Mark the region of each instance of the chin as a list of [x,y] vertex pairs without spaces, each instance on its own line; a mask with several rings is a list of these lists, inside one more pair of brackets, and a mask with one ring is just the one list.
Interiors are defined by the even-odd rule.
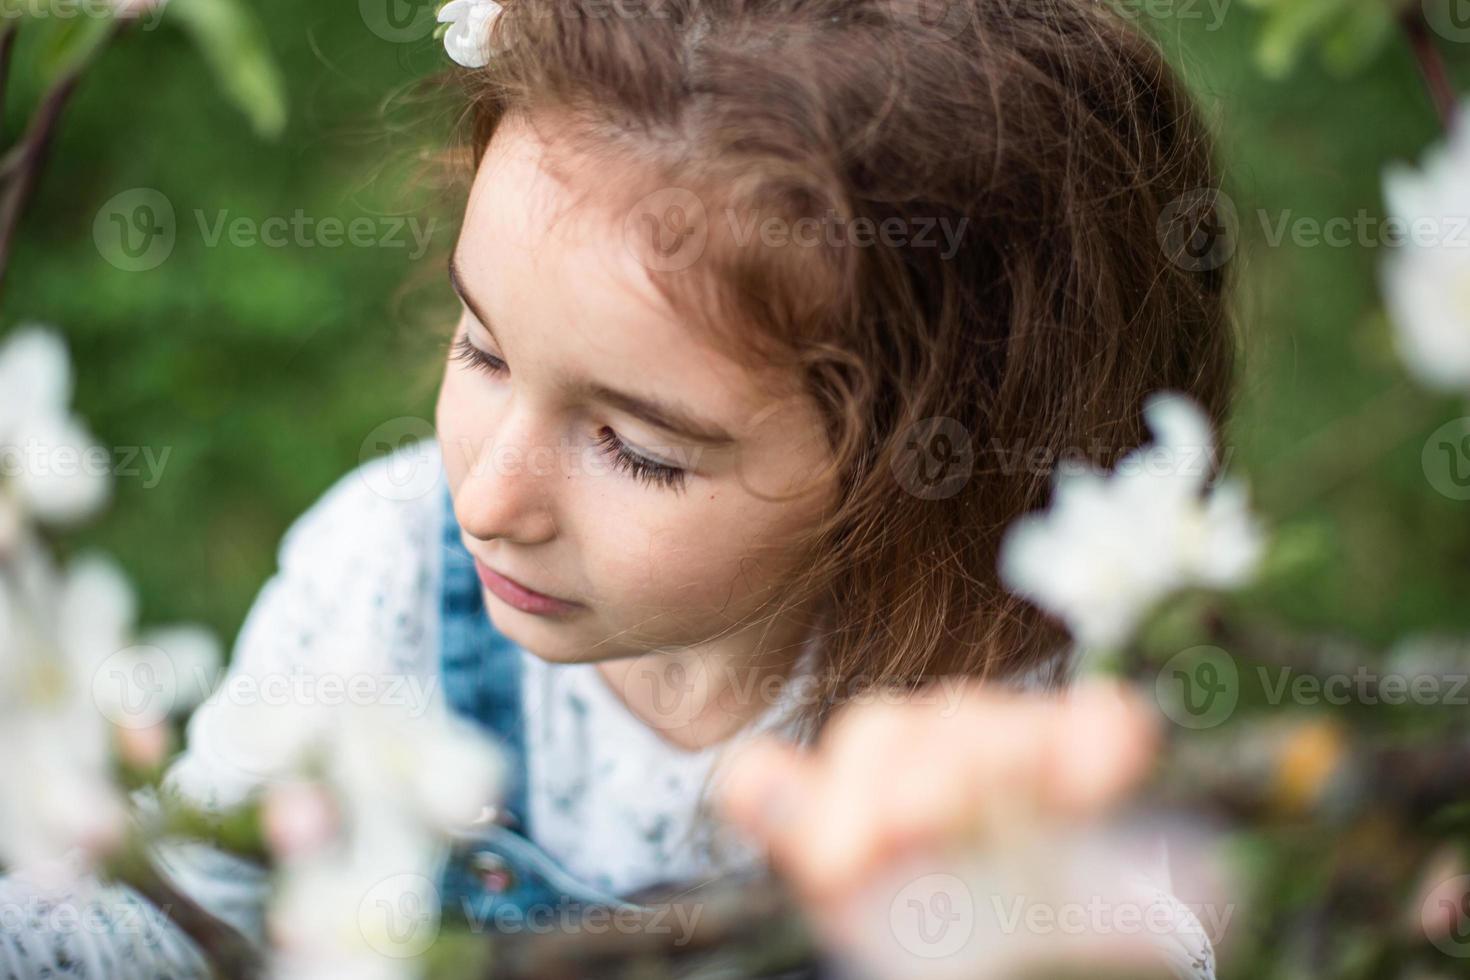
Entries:
[[588,656],[593,651],[607,648],[598,646],[599,637],[587,635],[574,621],[533,615],[508,607],[486,589],[483,594],[486,608],[492,623],[497,630],[519,647],[547,662],[559,664],[590,662],[613,659],[609,656]]

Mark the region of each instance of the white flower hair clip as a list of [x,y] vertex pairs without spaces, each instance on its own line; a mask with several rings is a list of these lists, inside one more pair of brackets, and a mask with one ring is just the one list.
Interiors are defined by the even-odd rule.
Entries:
[[489,61],[489,37],[491,26],[502,10],[502,5],[494,0],[451,0],[438,11],[438,23],[449,25],[443,36],[446,51],[452,60],[466,68],[483,68]]

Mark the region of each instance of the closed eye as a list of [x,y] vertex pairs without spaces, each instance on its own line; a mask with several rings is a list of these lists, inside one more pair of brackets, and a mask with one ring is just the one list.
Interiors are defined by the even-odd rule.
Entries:
[[[645,485],[657,486],[679,492],[685,488],[687,471],[649,458],[622,441],[612,429],[604,427],[598,432],[597,445],[617,468]],[[508,374],[508,366],[504,360],[481,349],[473,344],[466,334],[460,333],[451,344],[451,359],[466,364],[473,370],[492,375]]]
[[686,471],[652,459],[632,449],[610,428],[604,427],[599,431],[597,442],[599,447],[615,466],[641,483],[671,489],[677,492],[684,490],[687,475]]
[[452,359],[467,364],[473,369],[489,374],[496,375],[506,372],[508,367],[505,361],[475,346],[469,339],[467,335],[461,334],[455,341],[452,347]]

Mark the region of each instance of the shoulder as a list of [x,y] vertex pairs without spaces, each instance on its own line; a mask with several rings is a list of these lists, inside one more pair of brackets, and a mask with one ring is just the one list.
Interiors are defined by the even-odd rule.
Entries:
[[430,440],[408,444],[345,473],[289,527],[280,544],[277,572],[261,591],[237,641],[236,658],[250,664],[261,647],[294,641],[298,649],[279,651],[292,661],[307,659],[318,668],[334,660],[340,650],[360,669],[369,669],[374,650],[390,659],[376,664],[379,669],[414,670],[412,653],[421,652],[432,639],[443,513],[444,476],[438,444]]
[[170,782],[190,798],[211,805],[229,804],[256,782],[240,726],[259,725],[262,710],[290,707],[299,698],[325,703],[343,689],[400,692],[405,683],[431,680],[437,672],[439,562],[444,480],[438,447],[427,442],[407,445],[344,474],[292,523],[280,542],[277,569],[259,591],[234,642],[228,674],[189,721],[187,753],[174,766]]
[[312,577],[338,584],[337,578],[358,576],[365,567],[396,567],[406,560],[411,564],[435,553],[444,479],[439,447],[432,440],[410,443],[386,455],[367,462],[343,475],[294,521],[283,536],[277,558],[281,572],[310,572]]
[[[415,637],[403,635],[405,628],[417,626],[437,578],[444,478],[438,446],[432,441],[411,443],[345,473],[287,529],[279,548],[277,574],[257,601],[257,607],[278,606],[309,626],[337,625],[334,636],[393,637],[412,646]],[[240,642],[247,642],[248,620]]]

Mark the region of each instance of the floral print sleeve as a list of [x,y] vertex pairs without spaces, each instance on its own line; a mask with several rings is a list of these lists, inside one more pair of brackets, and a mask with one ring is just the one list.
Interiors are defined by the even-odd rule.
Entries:
[[84,978],[99,980],[167,980],[208,977],[208,971],[195,946],[160,911],[129,889],[80,878],[62,886],[44,874],[17,873],[0,879],[0,975],[9,980],[30,980],[37,977]]

